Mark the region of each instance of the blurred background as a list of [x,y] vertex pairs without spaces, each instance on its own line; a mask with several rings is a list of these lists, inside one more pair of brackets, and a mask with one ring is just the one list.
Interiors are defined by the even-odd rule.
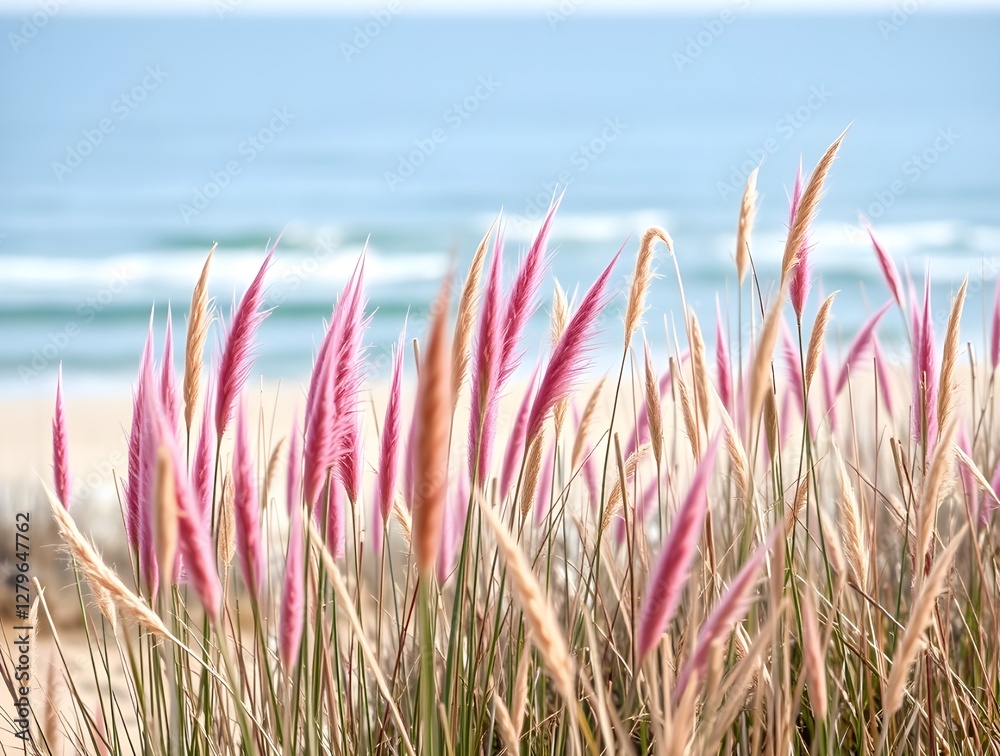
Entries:
[[[885,245],[918,279],[930,268],[940,309],[963,276],[970,275],[967,334],[982,333],[983,302],[991,302],[1000,256],[1000,19],[994,3],[925,2],[806,4],[751,2],[617,4],[583,0],[465,5],[398,1],[336,5],[220,0],[141,4],[37,0],[0,5],[0,392],[9,397],[51,395],[60,360],[73,395],[128,393],[154,303],[159,343],[169,303],[179,332],[203,259],[217,242],[210,287],[224,313],[253,277],[268,244],[281,234],[269,297],[278,307],[262,328],[255,376],[296,379],[307,375],[325,317],[368,239],[367,271],[376,349],[395,341],[405,316],[425,309],[455,254],[463,264],[502,207],[506,221],[509,266],[530,240],[552,196],[566,189],[550,243],[552,273],[566,288],[585,287],[624,243],[619,281],[623,289],[642,230],[660,224],[673,235],[689,305],[713,320],[717,294],[725,311],[735,300],[734,241],[740,198],[748,173],[759,164],[762,199],[752,253],[761,277],[773,272],[786,231],[788,197],[800,159],[807,174],[830,142],[851,123],[814,235],[815,294],[840,288],[835,327],[847,333],[888,296],[858,214],[870,218]],[[672,263],[661,254],[647,330],[658,344],[681,313]],[[548,326],[541,308],[527,346],[545,347]],[[604,343],[617,352],[621,329],[608,320]],[[903,325],[889,316],[881,331],[890,344]]]

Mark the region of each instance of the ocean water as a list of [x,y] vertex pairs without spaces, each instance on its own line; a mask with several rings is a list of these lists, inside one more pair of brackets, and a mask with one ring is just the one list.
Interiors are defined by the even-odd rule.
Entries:
[[[610,19],[569,3],[563,13],[501,18],[411,17],[400,4],[360,17],[270,18],[225,11],[200,17],[73,17],[70,10],[0,18],[0,344],[0,391],[11,397],[51,393],[59,361],[71,392],[123,393],[130,388],[153,305],[159,345],[169,303],[178,332],[206,252],[217,242],[210,287],[222,313],[251,280],[269,242],[281,235],[269,297],[278,306],[261,329],[255,375],[293,380],[306,375],[333,301],[366,244],[373,354],[384,353],[409,313],[412,336],[452,259],[462,268],[499,210],[505,214],[508,272],[529,242],[553,193],[566,189],[551,239],[551,276],[581,291],[624,244],[616,282],[623,291],[640,233],[654,223],[673,234],[688,304],[712,320],[717,295],[726,311],[735,303],[734,240],[742,183],[758,163],[762,199],[752,253],[765,286],[782,252],[789,192],[800,158],[807,172],[834,138],[851,124],[813,235],[814,294],[839,289],[834,328],[846,335],[888,296],[857,216],[870,216],[885,245],[918,281],[929,268],[938,309],[966,274],[971,278],[966,332],[979,339],[1000,258],[1000,16],[932,13],[829,16],[756,15],[740,1],[702,15]],[[660,347],[682,311],[672,262],[661,253],[647,321],[651,339]],[[525,340],[530,360],[547,342],[544,306]],[[613,317],[606,320],[600,355],[619,350],[620,328]],[[881,329],[887,342],[898,344],[902,322],[891,314]]]

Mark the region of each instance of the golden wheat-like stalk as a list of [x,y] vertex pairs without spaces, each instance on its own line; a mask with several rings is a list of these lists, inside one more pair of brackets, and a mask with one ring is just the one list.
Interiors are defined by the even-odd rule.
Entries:
[[949,421],[954,404],[954,399],[956,392],[955,379],[954,375],[958,357],[961,318],[966,294],[968,279],[966,278],[962,283],[953,303],[949,317],[942,357],[942,361],[938,386],[938,404],[937,411],[938,427],[943,428]]
[[210,305],[207,292],[207,284],[211,261],[217,245],[213,245],[206,259],[201,273],[193,291],[187,327],[185,354],[185,366],[183,384],[185,422],[188,434],[190,434],[198,398],[203,361],[204,346],[212,318]]
[[589,432],[595,421],[597,411],[606,379],[602,378],[595,386],[590,395],[582,413],[577,427],[571,457],[571,470],[578,470],[583,460],[586,442]]
[[[623,482],[620,475],[615,482],[608,497],[601,526],[602,530],[608,527],[613,517],[623,505],[624,498]],[[635,475],[636,470],[643,457],[651,448],[651,444],[644,444],[629,455],[623,466],[625,477],[624,485],[630,485]]]
[[157,451],[155,476],[154,521],[154,528],[156,555],[160,569],[161,589],[165,589],[173,579],[174,566],[178,545],[178,508],[174,480],[173,466],[170,453],[165,444],[161,444]]
[[646,302],[647,294],[653,278],[652,268],[653,250],[657,239],[662,240],[671,255],[674,253],[673,241],[666,231],[658,227],[650,227],[643,235],[637,255],[627,302],[625,320],[625,344],[627,348],[641,322],[642,317],[646,309]]
[[748,269],[750,252],[750,240],[756,212],[757,193],[756,184],[759,167],[752,169],[748,177],[742,198],[737,230],[736,253],[735,257],[739,283],[743,284]]
[[864,590],[868,590],[869,558],[870,551],[864,523],[857,498],[850,480],[844,460],[838,448],[833,447],[838,484],[838,509],[840,516],[840,532],[853,578],[856,584]]
[[526,457],[524,478],[520,495],[520,510],[522,516],[526,516],[533,506],[541,469],[543,450],[544,431],[538,433],[531,443]]
[[658,465],[662,462],[664,437],[662,410],[658,380],[647,341],[644,345],[645,362],[644,369],[645,406],[649,425],[650,441],[652,446],[654,458]]
[[833,292],[824,301],[817,312],[807,350],[805,377],[805,384],[807,393],[820,364],[825,336],[829,323],[833,301],[838,292]]
[[930,547],[937,520],[938,508],[942,498],[942,490],[951,477],[953,471],[954,441],[957,423],[953,419],[944,426],[938,442],[933,451],[928,471],[922,485],[917,516],[915,554],[918,567],[914,576],[915,587],[919,585],[920,577],[923,573],[923,563]]
[[498,221],[494,220],[478,246],[462,289],[458,306],[452,346],[452,372],[451,376],[453,403],[457,403],[466,375],[469,356],[468,349],[479,306],[480,298],[479,286],[485,263],[488,241]]

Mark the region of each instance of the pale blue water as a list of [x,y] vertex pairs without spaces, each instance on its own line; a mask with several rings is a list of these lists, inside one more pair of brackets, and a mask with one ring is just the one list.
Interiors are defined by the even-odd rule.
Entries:
[[[336,293],[369,235],[369,275],[375,349],[394,341],[408,307],[425,308],[454,253],[464,262],[501,206],[509,216],[508,257],[523,249],[555,184],[569,185],[554,231],[552,272],[566,287],[585,286],[627,239],[618,279],[623,289],[640,232],[654,222],[673,234],[689,302],[708,318],[716,297],[733,295],[732,250],[742,182],[764,152],[759,185],[763,198],[753,252],[764,273],[781,253],[789,188],[801,153],[807,171],[839,132],[853,121],[816,227],[813,257],[823,288],[845,290],[837,305],[838,326],[846,331],[887,295],[856,214],[870,214],[898,262],[919,274],[930,264],[941,304],[963,275],[972,274],[970,333],[981,319],[980,279],[990,300],[1000,252],[1000,16],[914,14],[885,37],[887,16],[756,16],[736,2],[730,24],[718,15],[614,19],[578,12],[553,27],[545,16],[492,19],[417,18],[401,12],[366,40],[357,36],[367,18],[280,19],[247,17],[88,19],[60,12],[28,39],[22,17],[0,17],[0,384],[11,395],[51,392],[59,359],[72,389],[120,393],[129,387],[154,301],[160,333],[168,300],[178,328],[205,253],[218,241],[211,289],[223,306],[250,281],[268,240],[283,230],[272,298],[284,300],[262,329],[257,369],[269,378],[303,376]],[[656,334],[681,311],[671,264],[662,260],[648,320]],[[544,345],[547,325],[540,312],[526,346]],[[899,318],[886,318],[884,332],[890,340]],[[612,318],[605,343],[621,338]]]

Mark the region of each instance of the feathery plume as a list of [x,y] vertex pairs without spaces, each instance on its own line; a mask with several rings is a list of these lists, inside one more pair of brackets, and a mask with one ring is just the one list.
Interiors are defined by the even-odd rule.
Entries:
[[586,405],[577,422],[577,429],[571,456],[571,470],[577,470],[582,460],[589,431],[595,420],[596,413],[606,379],[602,378],[597,383],[588,398]]
[[143,422],[143,410],[145,403],[144,393],[152,367],[153,334],[151,313],[150,325],[140,362],[136,386],[133,392],[133,408],[128,446],[127,482],[125,488],[125,525],[126,535],[130,546],[138,552],[140,537],[140,503],[143,493],[144,468],[148,466],[148,455],[143,457],[141,445]]
[[658,466],[662,462],[664,437],[659,386],[652,362],[652,358],[648,342],[644,341],[645,383],[645,408],[650,430],[650,437],[654,458]]
[[416,402],[416,429],[414,455],[414,484],[412,509],[413,549],[417,566],[423,579],[427,579],[434,570],[441,544],[444,509],[446,505],[448,469],[448,447],[451,407],[449,349],[447,327],[450,281],[446,279],[434,307],[418,380]]
[[702,427],[707,431],[709,418],[709,399],[708,378],[709,374],[704,341],[697,318],[692,310],[688,315],[689,330],[691,341],[692,368],[693,374],[693,386],[700,416]]
[[[279,651],[286,670],[292,671],[298,662],[305,619],[305,605],[303,531],[301,506],[296,499],[290,506],[291,519],[289,529],[279,622]],[[289,465],[289,488],[298,488],[297,475]],[[294,450],[297,433],[293,428],[292,450]]]
[[810,700],[817,719],[822,720],[826,718],[827,706],[827,693],[825,663],[825,650],[821,641],[818,617],[812,590],[807,587],[802,593],[802,638],[803,664],[810,691]]
[[913,399],[912,434],[915,441],[925,440],[928,449],[932,447],[938,435],[937,400],[938,389],[935,362],[934,331],[931,313],[931,299],[929,277],[925,282],[925,288],[922,314],[918,314],[916,307],[913,308],[912,325],[914,344],[913,353]]
[[469,454],[468,461],[470,478],[476,481],[488,480],[495,429],[499,388],[498,381],[498,371],[503,359],[503,326],[501,322],[501,272],[502,233],[498,232],[495,242],[493,257],[487,278],[483,304],[480,315],[473,377],[468,446]]
[[919,568],[924,565],[930,548],[938,517],[938,510],[942,497],[942,490],[946,482],[951,479],[955,451],[953,443],[957,424],[954,419],[944,426],[939,442],[932,450],[928,469],[921,488],[919,506],[916,514],[917,524],[914,550],[915,558],[915,582],[919,582],[919,578],[923,571]]
[[60,362],[57,377],[55,406],[52,427],[53,461],[53,472],[56,496],[66,510],[70,507],[71,481],[68,466],[68,444],[62,386],[62,366]]
[[[608,497],[605,507],[601,530],[606,530],[615,515],[626,506],[625,490],[632,487],[637,467],[645,455],[650,449],[650,445],[642,445],[626,459],[622,467],[624,474],[624,481],[619,473]],[[623,516],[619,521],[624,526],[625,520]]]
[[939,425],[948,423],[951,415],[956,389],[954,373],[958,357],[961,318],[963,310],[968,280],[967,277],[962,283],[956,296],[950,312],[943,351],[938,390],[937,421]]
[[161,363],[160,390],[162,402],[165,411],[176,427],[179,416],[179,410],[177,400],[176,381],[173,356],[172,316],[170,305],[168,304],[166,320],[166,329]]
[[647,229],[641,240],[629,291],[625,319],[625,345],[629,346],[646,310],[646,297],[653,278],[652,265],[654,245],[657,239],[662,240],[671,256],[674,252],[674,246],[671,238],[664,229],[655,226]]
[[223,480],[218,531],[218,546],[219,558],[227,567],[231,564],[236,552],[235,496],[235,488],[232,473],[227,471]]
[[894,262],[889,254],[878,241],[870,224],[865,221],[865,226],[873,245],[877,260],[881,270],[894,299],[902,310],[906,308],[903,297],[903,285]]
[[[808,257],[811,247],[807,232],[803,237],[800,248],[796,251],[796,259],[791,273],[790,286],[790,297],[797,319],[801,323],[802,314],[810,286],[811,268]],[[800,159],[790,201],[789,219],[788,226],[791,233],[802,198],[803,186],[802,167]]]
[[814,170],[796,208],[795,216],[788,235],[783,255],[781,270],[781,283],[783,289],[807,242],[808,231],[816,214],[819,202],[823,193],[823,184],[846,134],[846,129],[828,148]]
[[185,353],[185,367],[183,381],[184,415],[187,432],[190,435],[195,410],[198,398],[200,379],[203,367],[204,347],[211,321],[211,315],[207,290],[207,283],[211,260],[218,244],[214,244],[207,257],[193,291],[187,326]]
[[718,297],[716,297],[716,372],[718,391],[722,405],[728,413],[733,413],[733,387],[727,340]]
[[827,297],[820,307],[814,322],[807,350],[805,377],[806,391],[810,387],[820,364],[820,357],[823,350],[824,339],[829,323],[833,301],[839,292],[834,292]]
[[214,440],[211,410],[213,392],[213,388],[210,382],[206,392],[198,438],[193,462],[191,474],[195,498],[203,520],[211,527],[215,526],[210,521],[212,514],[212,503],[214,480]]
[[755,218],[757,197],[756,184],[759,169],[759,165],[751,171],[748,177],[742,198],[737,230],[736,252],[735,257],[739,282],[741,287],[745,279],[749,263],[749,254],[750,239]]
[[498,215],[491,225],[477,247],[459,298],[452,348],[452,388],[453,404],[456,404],[464,382],[468,363],[468,348],[479,305],[479,286],[485,262],[489,238],[500,219]]
[[869,355],[878,323],[891,306],[891,300],[887,302],[868,318],[858,331],[849,346],[838,376],[834,393],[839,396],[848,383],[851,375],[857,368]]
[[245,404],[240,401],[237,416],[237,433],[233,464],[234,497],[233,504],[236,542],[236,551],[245,583],[253,596],[260,598],[264,571],[264,557],[261,540],[259,516],[260,511],[253,451]]
[[838,500],[841,525],[840,531],[855,584],[864,590],[868,590],[869,570],[869,557],[870,551],[867,532],[858,501],[850,481],[843,458],[838,448],[834,445],[833,450],[835,461],[839,492]]
[[562,338],[554,350],[540,383],[529,414],[526,437],[530,441],[536,437],[549,413],[559,401],[569,395],[584,367],[583,359],[588,349],[588,342],[594,329],[597,317],[607,303],[606,286],[620,254],[620,250],[583,297]]
[[376,477],[376,501],[373,509],[376,519],[372,534],[376,552],[381,551],[384,524],[388,519],[396,493],[399,448],[402,431],[402,381],[404,336],[402,332],[393,354],[392,362],[393,366],[389,392],[382,428],[379,465]]
[[257,329],[270,312],[260,310],[264,294],[264,280],[272,262],[276,242],[267,254],[257,274],[233,311],[217,372],[215,422],[217,438],[222,438],[232,417],[236,402],[249,375],[253,356],[253,343]]
[[160,573],[163,588],[168,587],[178,551],[178,509],[174,483],[171,457],[165,444],[162,440],[156,451],[156,464],[154,510],[154,539],[157,564],[164,566]]
[[708,505],[707,490],[714,469],[719,440],[717,435],[709,445],[697,468],[686,496],[674,519],[649,580],[636,638],[639,657],[644,658],[656,646],[673,616],[680,600],[682,590],[687,581],[691,562],[697,550]]
[[518,466],[523,457],[528,414],[534,395],[534,389],[537,376],[537,365],[533,370],[523,397],[516,414],[505,452],[500,481],[500,490],[501,500],[505,500],[515,482],[518,470]]

